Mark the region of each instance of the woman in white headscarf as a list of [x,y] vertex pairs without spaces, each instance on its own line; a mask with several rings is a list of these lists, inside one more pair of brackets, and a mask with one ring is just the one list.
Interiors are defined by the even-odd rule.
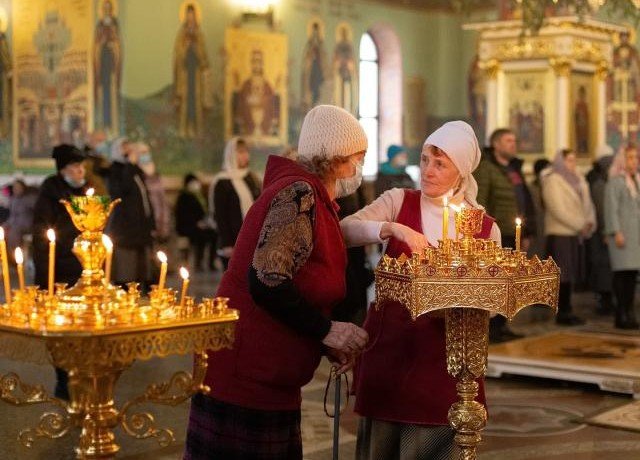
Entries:
[[243,221],[249,209],[259,195],[262,187],[261,181],[256,174],[249,169],[250,157],[248,146],[245,140],[234,136],[225,146],[222,170],[214,178],[211,185],[208,199],[209,207],[209,213],[217,229],[218,237],[219,254],[225,269],[232,254],[235,243]]
[[[361,357],[355,378],[356,410],[362,417],[359,425],[356,458],[360,460],[383,458],[410,459],[449,459],[455,452],[454,433],[448,425],[447,414],[449,408],[457,399],[454,379],[447,374],[444,318],[440,315],[423,315],[413,322],[405,307],[396,302],[387,302],[378,309],[370,309],[364,327],[370,335],[370,344]],[[466,122],[454,121],[445,124],[427,138],[421,154],[421,190],[390,189],[368,206],[340,222],[348,246],[385,242],[385,253],[392,257],[417,251],[428,245],[437,246],[442,234],[443,204],[445,196],[450,204],[479,207],[476,201],[477,185],[471,174],[479,164],[481,153],[473,130]],[[482,231],[476,236],[500,242],[500,232],[492,218],[485,216]],[[455,238],[454,213],[450,213],[449,238]],[[481,381],[478,400],[484,403],[484,389]]]

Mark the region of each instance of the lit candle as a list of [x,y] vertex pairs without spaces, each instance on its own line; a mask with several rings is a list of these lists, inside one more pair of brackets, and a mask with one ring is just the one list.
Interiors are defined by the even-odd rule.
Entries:
[[93,188],[89,188],[88,190],[87,188],[86,195],[88,197],[93,197],[95,193],[95,189]]
[[161,264],[160,276],[158,284],[158,290],[160,290],[164,289],[165,281],[166,283],[167,267],[167,257],[165,253],[161,251],[158,251],[157,254],[158,259],[160,260]]
[[188,289],[189,283],[189,274],[188,270],[184,267],[180,267],[180,276],[182,277],[183,281],[180,302],[180,307],[184,307],[186,294]]
[[449,214],[448,201],[447,197],[443,197],[443,213],[442,240],[444,244],[447,240],[448,236],[448,234]]
[[105,274],[105,283],[108,285],[110,282],[111,271],[113,250],[113,243],[111,239],[107,235],[103,234],[102,239],[103,244],[106,250],[106,259],[104,272]]
[[5,238],[4,229],[0,226],[0,256],[2,260],[2,266],[4,286],[5,295],[5,299],[7,304],[11,303],[12,300],[11,295],[11,291],[8,260],[7,248]]
[[458,220],[459,222],[458,213],[460,212],[461,208],[453,204],[449,205],[449,206],[454,212],[455,237],[456,242],[459,238],[459,231]]
[[19,287],[20,291],[24,291],[25,287],[24,274],[23,264],[24,260],[22,251],[20,247],[15,249],[15,260],[17,265],[17,269],[19,281]]
[[515,249],[516,251],[520,251],[521,243],[521,226],[522,222],[520,218],[519,217],[515,219],[516,226],[515,245]]
[[48,282],[48,290],[49,296],[53,296],[54,292],[54,283],[55,261],[55,254],[56,236],[54,231],[51,227],[47,231],[47,237],[49,241],[49,249]]

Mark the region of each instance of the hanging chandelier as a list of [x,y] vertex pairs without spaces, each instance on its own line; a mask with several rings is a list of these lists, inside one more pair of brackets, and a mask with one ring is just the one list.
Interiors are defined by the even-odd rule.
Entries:
[[[640,0],[511,0],[512,6],[517,16],[522,19],[524,32],[535,33],[543,26],[545,18],[552,16],[577,15],[582,17],[596,13],[599,9],[604,7],[609,15],[613,18],[622,18],[636,25],[640,24]],[[454,0],[453,4],[460,12],[468,13],[479,7],[487,6],[487,0]]]

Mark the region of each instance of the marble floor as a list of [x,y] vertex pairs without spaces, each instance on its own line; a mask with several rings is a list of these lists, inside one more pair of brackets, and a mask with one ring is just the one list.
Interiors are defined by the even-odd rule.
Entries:
[[[528,377],[506,375],[499,379],[488,379],[487,386],[490,417],[479,452],[479,459],[503,460],[585,460],[598,459],[617,460],[640,459],[640,433],[625,429],[613,429],[585,423],[586,419],[607,410],[632,403],[631,397],[614,393],[601,391],[594,385]],[[36,425],[42,407],[16,407],[0,402],[0,459],[74,459],[73,440],[78,434],[58,440],[37,440],[31,449],[23,448],[17,441],[18,434],[23,428]],[[332,421],[323,412],[323,398],[330,367],[325,361],[319,368],[313,381],[303,389],[303,437],[306,459],[313,460],[331,459]],[[118,458],[133,460],[180,459],[182,452],[188,408],[186,403],[176,407],[152,407],[158,425],[172,429],[177,441],[168,447],[160,448],[153,440],[135,441],[119,430],[116,434],[122,447]],[[187,356],[174,356],[169,358],[137,363],[121,377],[117,390],[117,400],[121,402],[138,394],[150,382],[167,379],[177,368],[190,369],[191,358]],[[512,324],[514,330],[530,335],[541,334],[558,330],[548,311],[533,309],[522,313]],[[17,372],[28,382],[40,382],[49,390],[53,389],[54,375],[51,367],[18,363],[0,359],[0,373]],[[354,459],[357,417],[349,406],[341,420],[340,459]],[[590,319],[587,328],[603,332],[611,331],[611,318],[597,317],[591,313],[596,305],[590,293],[576,294],[575,303],[577,311]],[[193,286],[195,295],[209,295],[215,291],[219,275],[208,273],[195,274]],[[640,332],[636,331],[629,334],[640,338]],[[175,277],[170,280],[173,285],[179,286]]]

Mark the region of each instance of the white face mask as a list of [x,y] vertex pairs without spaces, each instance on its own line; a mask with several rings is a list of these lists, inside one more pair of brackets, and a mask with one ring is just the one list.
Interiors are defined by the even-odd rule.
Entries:
[[362,181],[363,167],[359,162],[352,162],[356,168],[356,172],[354,176],[347,178],[336,179],[336,198],[344,197],[350,195],[356,191],[360,185]]
[[197,181],[190,181],[187,186],[188,190],[192,192],[193,193],[197,193],[201,191],[201,186],[199,182]]

